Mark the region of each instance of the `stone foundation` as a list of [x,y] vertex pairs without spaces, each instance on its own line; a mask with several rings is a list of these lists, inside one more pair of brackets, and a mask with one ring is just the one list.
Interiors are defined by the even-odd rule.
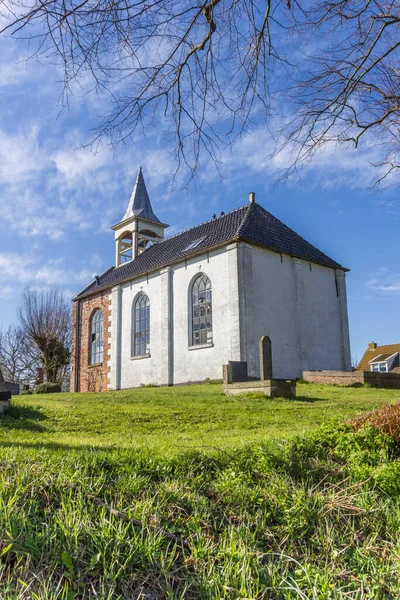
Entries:
[[227,395],[235,395],[251,393],[261,394],[273,398],[287,398],[294,399],[296,396],[296,380],[287,380],[273,379],[271,380],[238,382],[234,383],[223,383],[223,392]]
[[373,387],[395,389],[400,389],[400,373],[379,373],[368,371],[305,371],[303,374],[303,379],[310,383],[358,387],[366,383]]

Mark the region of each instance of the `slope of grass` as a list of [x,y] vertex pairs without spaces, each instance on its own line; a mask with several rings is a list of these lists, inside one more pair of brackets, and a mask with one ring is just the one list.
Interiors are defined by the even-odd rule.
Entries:
[[[309,385],[300,386],[301,399],[291,402],[255,398],[225,399],[216,385],[166,389],[146,389],[100,395],[68,395],[22,397],[14,401],[10,414],[0,418],[0,598],[5,600],[118,599],[278,600],[393,599],[399,598],[400,450],[397,442],[366,424],[357,431],[350,425],[321,425],[332,417],[346,417],[396,401],[400,394],[386,390],[325,388]],[[91,495],[143,522],[143,527],[133,526],[94,502]],[[182,549],[162,535],[164,530],[179,536],[189,543],[189,550]]]
[[345,388],[299,384],[297,401],[272,400],[257,396],[225,397],[222,393],[220,385],[209,384],[167,388],[145,388],[98,394],[60,394],[23,396],[13,399],[13,406],[8,416],[3,418],[0,433],[0,444],[35,446],[61,445],[71,448],[85,446],[129,448],[146,447],[165,454],[172,454],[194,449],[211,452],[215,449],[234,449],[252,443],[304,433],[329,420],[348,416],[381,406],[400,397],[400,391],[362,388]]

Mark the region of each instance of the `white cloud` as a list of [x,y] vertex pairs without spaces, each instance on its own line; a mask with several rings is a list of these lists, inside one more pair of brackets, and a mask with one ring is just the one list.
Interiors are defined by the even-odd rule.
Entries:
[[[373,184],[384,171],[372,165],[379,163],[382,155],[381,151],[371,139],[357,149],[349,145],[328,143],[315,153],[311,162],[300,165],[295,175],[303,178],[308,177],[308,185],[320,188],[337,187],[342,186],[365,189]],[[250,168],[255,173],[263,173],[272,180],[280,177],[291,165],[294,157],[293,148],[287,146],[275,155],[274,150],[276,146],[269,129],[265,127],[257,127],[237,140],[229,152],[225,153],[224,162],[229,166],[232,174],[243,166]]]
[[[39,256],[31,256],[27,254],[1,253],[0,256],[0,280],[3,282],[17,283],[29,285],[68,285],[81,284],[91,280],[97,272],[100,265],[98,256],[87,259],[88,268],[79,268],[76,270],[64,267],[65,262],[65,258],[49,259],[45,260]],[[7,283],[4,287],[10,287]],[[93,264],[95,268],[90,268]]]
[[111,153],[104,148],[100,147],[97,152],[93,152],[90,148],[83,147],[81,134],[76,130],[69,133],[65,139],[63,146],[57,149],[50,154],[50,160],[53,161],[58,175],[64,184],[71,185],[75,185],[82,182],[89,183],[88,178],[90,178],[90,184],[96,186],[96,181],[93,180],[93,173],[97,171],[102,170],[113,162],[113,157]]
[[400,294],[400,273],[391,273],[388,269],[384,268],[377,273],[372,276],[370,280],[366,282],[367,287],[375,292],[382,294]]
[[11,298],[14,292],[14,289],[9,285],[1,285],[0,288],[0,299],[6,299]]
[[39,149],[38,140],[38,135],[39,129],[38,125],[34,125],[29,129],[19,133],[10,134],[0,130],[0,185],[15,185],[16,181],[20,185],[33,177],[45,169],[48,165],[48,160],[44,152]]

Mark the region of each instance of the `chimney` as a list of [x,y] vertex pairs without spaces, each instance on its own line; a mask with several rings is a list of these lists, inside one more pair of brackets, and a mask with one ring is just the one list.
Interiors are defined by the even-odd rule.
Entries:
[[375,350],[377,348],[377,344],[374,342],[370,342],[368,346],[368,350]]
[[255,202],[255,194],[254,192],[250,192],[249,195],[249,204],[254,204]]

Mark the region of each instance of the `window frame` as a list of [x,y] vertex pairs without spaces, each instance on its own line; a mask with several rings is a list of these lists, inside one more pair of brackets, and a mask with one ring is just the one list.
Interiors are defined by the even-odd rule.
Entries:
[[387,361],[382,361],[380,362],[370,363],[370,368],[372,372],[383,373],[388,373],[388,366]]
[[[188,312],[189,316],[189,349],[192,350],[213,346],[214,333],[213,332],[213,310],[212,287],[211,279],[204,273],[199,273],[193,279],[189,288],[189,308]],[[200,303],[200,293],[205,300]],[[210,322],[210,327],[207,327],[208,321]],[[202,329],[202,324],[206,325]],[[198,328],[194,329],[197,324]],[[204,304],[204,312],[202,309]]]
[[[131,353],[131,358],[141,358],[150,356],[150,341],[151,325],[150,302],[148,295],[144,293],[140,293],[135,298],[132,305],[132,322]],[[138,342],[137,340],[138,334],[144,339]],[[143,310],[144,314],[141,319],[141,310]],[[140,328],[138,330],[138,323]]]
[[92,366],[100,365],[103,363],[104,353],[104,316],[101,308],[96,308],[93,312],[90,319],[89,342],[89,365]]

